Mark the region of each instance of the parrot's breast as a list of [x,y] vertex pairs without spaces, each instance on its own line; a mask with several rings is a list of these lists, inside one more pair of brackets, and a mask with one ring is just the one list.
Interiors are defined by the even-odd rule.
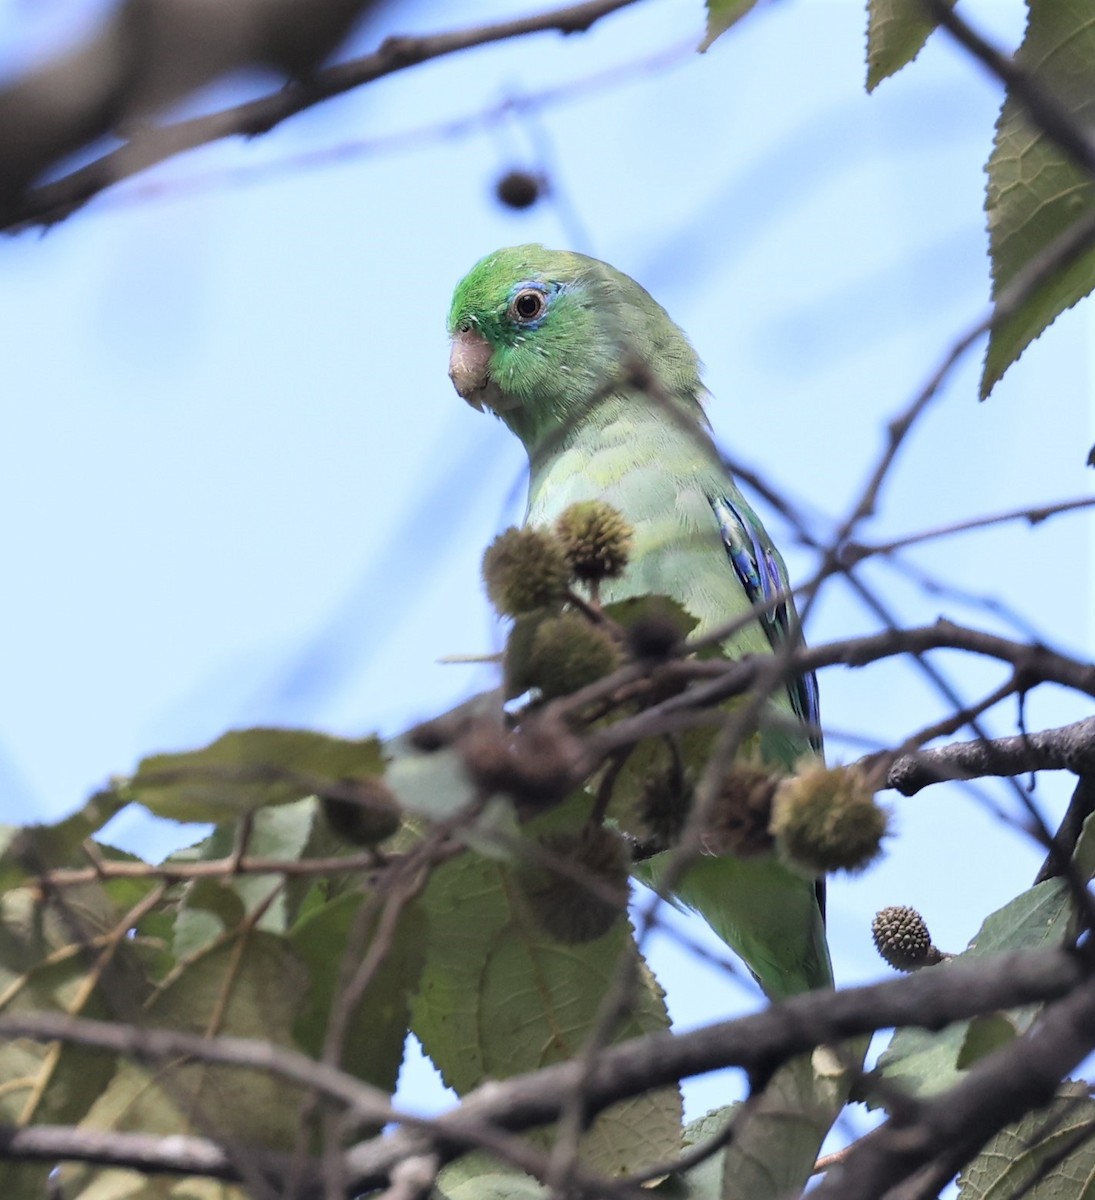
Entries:
[[[528,523],[549,528],[569,505],[598,498],[618,509],[634,530],[634,549],[623,577],[603,583],[600,596],[606,604],[636,595],[661,594],[677,600],[700,622],[694,634],[700,635],[747,611],[752,606],[731,568],[711,500],[732,485],[702,428],[689,430],[661,414],[642,421],[630,415],[577,434],[568,444],[534,466],[529,491]],[[734,638],[736,653],[767,652],[770,648],[762,631],[753,624]]]

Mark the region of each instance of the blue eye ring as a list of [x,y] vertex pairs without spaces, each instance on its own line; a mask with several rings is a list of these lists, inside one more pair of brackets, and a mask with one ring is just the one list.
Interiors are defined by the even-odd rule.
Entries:
[[537,329],[545,318],[554,295],[560,289],[558,284],[545,284],[538,281],[522,281],[515,286],[511,292],[507,305],[506,314],[509,320],[526,329]]

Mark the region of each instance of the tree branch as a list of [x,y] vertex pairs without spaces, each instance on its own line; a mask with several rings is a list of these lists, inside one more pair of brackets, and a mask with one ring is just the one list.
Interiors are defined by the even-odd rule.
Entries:
[[[532,16],[430,35],[389,37],[371,54],[319,70],[311,69],[337,45],[348,28],[328,29],[314,15],[321,0],[281,0],[280,4],[247,3],[248,16],[181,31],[178,0],[160,0],[152,30],[135,27],[126,5],[81,49],[0,92],[0,230],[59,222],[106,188],[190,149],[232,136],[255,137],[325,100],[398,71],[471,48],[542,32],[578,33],[637,0],[589,0]],[[30,187],[34,180],[68,154],[117,128],[126,115],[182,97],[223,72],[247,63],[268,64],[296,75],[299,81],[261,98],[194,119],[133,129],[124,145],[47,184]],[[325,0],[327,8],[355,18],[369,0]],[[302,45],[316,50],[303,58],[295,41],[319,24],[322,36],[303,37]],[[181,47],[185,68],[178,68],[179,38],[189,32]],[[130,69],[134,59],[144,63],[136,77]]]
[[1028,734],[988,740],[963,741],[903,756],[893,763],[887,775],[886,785],[909,797],[935,783],[958,779],[966,780],[991,776],[1013,776],[1033,771],[1066,769],[1081,774],[1095,770],[1095,716],[1066,726]]
[[[1082,960],[1067,950],[1045,950],[962,962],[865,987],[807,993],[753,1014],[684,1034],[656,1033],[606,1049],[593,1063],[568,1062],[477,1088],[452,1110],[432,1120],[392,1111],[387,1095],[290,1049],[241,1038],[205,1038],[164,1030],[148,1030],[45,1013],[0,1016],[0,1036],[65,1041],[157,1062],[180,1057],[263,1070],[294,1083],[321,1088],[329,1097],[371,1120],[390,1120],[406,1127],[355,1146],[346,1155],[348,1195],[385,1185],[398,1162],[434,1152],[446,1161],[504,1131],[518,1132],[556,1120],[576,1085],[581,1085],[591,1116],[616,1102],[686,1077],[726,1067],[744,1068],[754,1081],[762,1081],[780,1064],[819,1045],[836,1043],[859,1034],[898,1025],[937,1029],[953,1021],[1004,1008],[1056,999],[1077,988],[1086,977]],[[229,1160],[214,1143],[201,1139],[165,1139],[157,1146],[142,1134],[100,1134],[94,1143],[83,1129],[17,1130],[0,1128],[0,1153],[9,1158],[59,1161],[74,1159],[234,1179],[238,1155]],[[300,1195],[319,1198],[319,1183],[314,1178]],[[275,1169],[281,1159],[265,1154],[262,1171]]]
[[[988,1056],[970,1070],[964,1079],[938,1098],[913,1107],[913,1119],[891,1120],[856,1144],[840,1165],[833,1169],[811,1194],[813,1200],[878,1200],[883,1196],[913,1200],[914,1196],[934,1194],[1000,1129],[1050,1101],[1062,1079],[1095,1047],[1095,982],[1089,980],[1070,995],[1048,1008],[1037,1024],[1005,1050]],[[894,1187],[930,1163],[933,1186],[929,1194],[921,1188],[902,1190]]]

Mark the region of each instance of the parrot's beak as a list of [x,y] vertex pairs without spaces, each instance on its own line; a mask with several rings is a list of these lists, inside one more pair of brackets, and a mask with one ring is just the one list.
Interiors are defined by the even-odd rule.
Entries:
[[451,345],[449,375],[458,394],[479,411],[483,411],[483,397],[481,393],[487,383],[492,349],[487,340],[474,330],[462,330],[453,337]]

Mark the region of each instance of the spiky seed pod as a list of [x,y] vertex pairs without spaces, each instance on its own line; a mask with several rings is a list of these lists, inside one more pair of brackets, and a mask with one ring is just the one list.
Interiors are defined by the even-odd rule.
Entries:
[[924,919],[916,909],[909,906],[901,905],[884,907],[874,917],[871,928],[872,936],[876,948],[881,957],[896,970],[908,972],[943,961],[945,956],[933,945],[930,933]]
[[623,656],[619,647],[607,632],[575,611],[542,620],[534,633],[526,665],[527,679],[540,689],[544,698],[549,699],[569,694],[609,674],[621,664]]
[[628,895],[629,855],[626,844],[616,833],[601,826],[588,825],[579,833],[559,833],[545,836],[538,841],[544,852],[565,863],[567,869],[539,863],[524,866],[517,872],[517,880],[537,924],[551,939],[568,944],[586,943],[605,935],[626,910]]
[[664,769],[651,771],[643,780],[639,805],[640,819],[649,836],[662,846],[670,846],[676,842],[687,819],[693,800],[693,788],[678,766],[672,765]]
[[575,766],[581,752],[576,740],[561,724],[541,720],[528,722],[518,731],[507,730],[490,721],[476,721],[462,735],[459,745],[465,769],[472,780],[487,792],[510,795],[519,806],[542,810],[562,801],[573,785]]
[[530,671],[530,664],[536,632],[544,620],[557,614],[557,608],[539,608],[515,618],[507,637],[503,658],[504,690],[508,699],[521,695],[537,685]]
[[769,830],[773,799],[782,777],[763,765],[746,759],[735,763],[723,782],[716,807],[704,832],[704,847],[714,853],[731,853],[744,858],[772,852],[775,842]]
[[517,616],[560,600],[568,590],[571,574],[561,544],[550,532],[529,527],[519,528],[512,527],[496,537],[483,556],[482,571],[489,598],[497,611],[502,615]]
[[877,804],[874,795],[874,778],[858,768],[826,768],[822,762],[814,762],[780,784],[773,800],[770,828],[781,854],[789,864],[811,876],[838,869],[853,873],[863,870],[881,853],[881,841],[888,831],[889,812]]
[[344,780],[337,795],[321,795],[321,803],[325,818],[332,831],[340,838],[355,845],[374,846],[391,836],[399,829],[401,822],[401,811],[394,794],[382,778]]
[[563,511],[556,523],[555,531],[562,544],[568,562],[575,577],[586,582],[619,576],[628,563],[634,538],[634,531],[618,510],[602,501],[592,500],[573,504]]

